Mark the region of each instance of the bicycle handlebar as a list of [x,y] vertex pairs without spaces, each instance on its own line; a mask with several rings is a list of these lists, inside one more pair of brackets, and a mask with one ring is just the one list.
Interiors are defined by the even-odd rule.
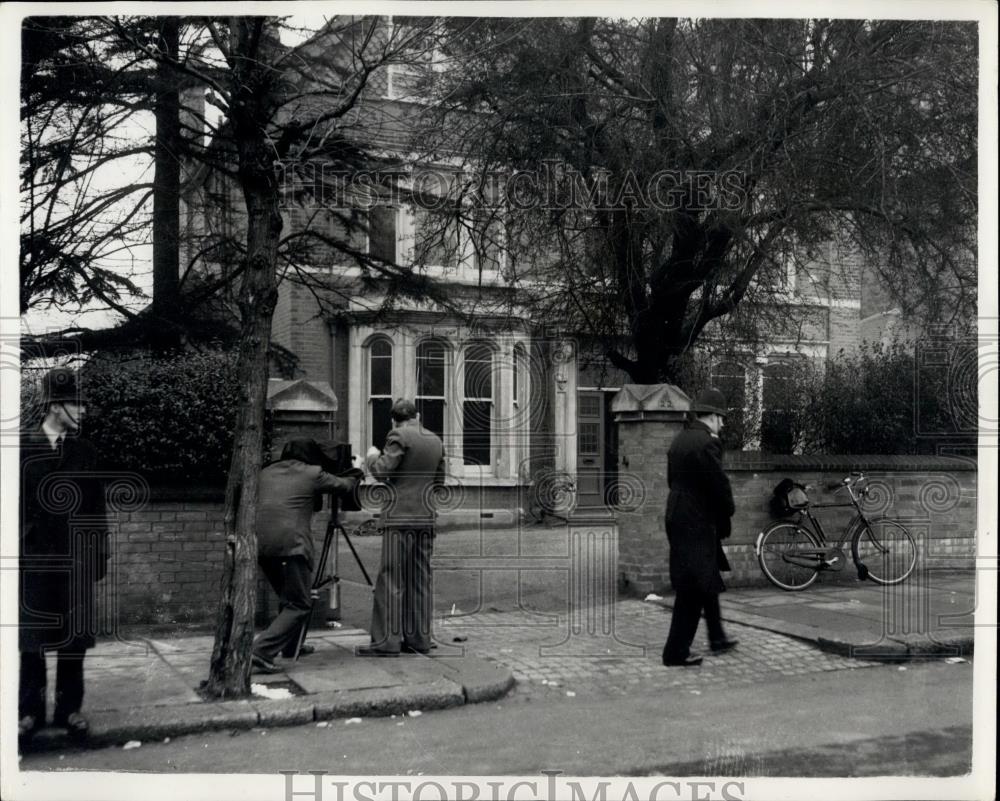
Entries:
[[[826,485],[826,489],[835,492],[863,482],[866,478],[863,472],[857,471],[852,471],[848,476],[838,482],[830,483]],[[867,489],[862,489],[857,492],[862,495],[867,494]]]

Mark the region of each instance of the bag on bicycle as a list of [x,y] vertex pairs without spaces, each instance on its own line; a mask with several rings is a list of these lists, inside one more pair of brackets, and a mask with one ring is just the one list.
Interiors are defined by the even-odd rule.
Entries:
[[808,498],[805,485],[800,484],[789,478],[784,478],[775,488],[769,503],[772,516],[780,518],[793,514],[808,504]]

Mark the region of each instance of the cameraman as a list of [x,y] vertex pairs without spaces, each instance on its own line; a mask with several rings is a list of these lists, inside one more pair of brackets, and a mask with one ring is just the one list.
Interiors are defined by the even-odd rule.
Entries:
[[[279,613],[266,630],[258,636],[253,646],[252,663],[253,671],[259,673],[275,673],[281,670],[273,661],[280,651],[285,658],[292,658],[303,626],[307,625],[311,609],[310,590],[314,559],[314,547],[311,531],[311,521],[319,493],[349,494],[363,475],[360,470],[348,471],[348,477],[338,477],[323,470],[324,455],[319,445],[313,439],[292,439],[284,446],[280,460],[265,467],[260,476],[257,517],[258,563],[279,599]],[[299,654],[311,653],[314,649],[304,644]]]

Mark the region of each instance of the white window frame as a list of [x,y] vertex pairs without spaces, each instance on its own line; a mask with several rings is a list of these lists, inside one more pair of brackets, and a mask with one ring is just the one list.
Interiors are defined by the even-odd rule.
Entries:
[[[393,375],[395,364],[397,349],[391,337],[383,333],[377,333],[366,340],[364,349],[365,405],[363,438],[370,443],[374,443],[374,400],[387,398],[392,401],[395,384]],[[372,390],[372,363],[375,356],[373,352],[374,346],[380,343],[385,343],[389,345],[390,349],[389,357],[390,361],[390,390],[388,395],[375,395]]]
[[[499,477],[499,453],[502,434],[498,425],[498,399],[501,376],[499,353],[499,349],[495,341],[479,338],[473,338],[462,342],[455,372],[455,414],[459,418],[456,429],[461,435],[455,439],[461,443],[461,462],[464,476]],[[490,419],[489,424],[490,442],[489,465],[471,465],[465,463],[464,440],[465,432],[464,423],[465,401],[484,401],[484,397],[465,396],[465,377],[468,349],[477,346],[485,347],[490,352]]]

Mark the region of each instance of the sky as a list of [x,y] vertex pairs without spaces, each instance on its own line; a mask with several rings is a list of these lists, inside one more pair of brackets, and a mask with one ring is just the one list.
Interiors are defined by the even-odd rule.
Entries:
[[[96,301],[83,308],[57,308],[37,309],[21,316],[21,334],[38,335],[71,327],[102,328],[109,327],[122,320],[122,315]],[[147,243],[131,248],[129,253],[123,253],[101,263],[103,267],[118,270],[127,275],[147,295],[122,298],[123,305],[137,312],[148,304],[152,286],[152,244]],[[152,164],[150,159],[119,159],[95,178],[92,187],[95,193],[114,187],[135,183],[152,181]],[[312,31],[318,30],[328,18],[329,14],[297,14],[288,17],[288,26],[281,31],[282,42],[289,46],[294,46],[306,40]],[[153,136],[155,131],[152,113],[135,116],[129,127],[118,131],[121,136],[136,140]],[[213,109],[209,105],[208,114],[211,119]]]

